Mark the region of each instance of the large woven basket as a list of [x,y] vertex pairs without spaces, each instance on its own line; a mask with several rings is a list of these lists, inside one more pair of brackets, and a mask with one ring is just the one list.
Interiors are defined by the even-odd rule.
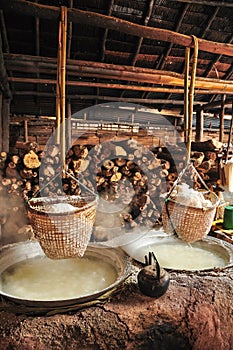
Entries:
[[[195,168],[192,163],[188,163],[179,175],[173,186],[167,195],[162,206],[162,221],[165,232],[169,233],[173,233],[186,242],[192,243],[205,237],[209,232],[216,213],[216,209],[219,203],[219,199],[217,195],[209,189]],[[200,208],[191,206],[184,203],[176,202],[172,195],[173,191],[176,189],[178,184],[182,182],[182,178],[186,178],[185,183],[197,178],[202,185],[204,189],[201,191],[205,199],[208,199],[212,205],[207,208]]]
[[[52,259],[56,259],[76,257],[83,257],[91,236],[96,214],[97,198],[94,194],[82,196],[60,196],[48,198],[47,197],[33,198],[28,202],[28,211],[29,217],[34,233],[35,237],[39,242],[46,256]],[[48,209],[58,204],[61,205],[72,205],[73,209],[63,211],[55,212]]]
[[166,199],[162,209],[162,215],[163,227],[166,233],[176,233],[178,237],[187,242],[192,243],[205,237],[209,232],[213,221],[215,216],[216,208],[219,202],[217,196],[213,192],[209,192],[204,195],[206,197],[212,202],[213,206],[209,208],[200,208],[188,206],[174,201],[170,199]]

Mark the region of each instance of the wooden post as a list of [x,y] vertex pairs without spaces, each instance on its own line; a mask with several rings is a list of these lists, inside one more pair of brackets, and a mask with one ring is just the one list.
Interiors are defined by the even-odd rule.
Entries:
[[190,160],[191,149],[192,133],[192,128],[193,110],[194,90],[195,85],[196,71],[197,66],[198,46],[198,41],[196,37],[192,35],[194,42],[194,49],[193,60],[191,76],[189,92],[189,97],[188,116],[188,130],[187,149],[186,160],[186,164],[188,164]]
[[72,113],[71,112],[71,104],[70,99],[67,104],[67,146],[70,148],[72,144],[72,134],[71,117]]
[[24,127],[25,141],[27,144],[28,140],[28,121],[26,120],[24,120]]
[[188,135],[187,137],[188,131],[188,89],[189,71],[189,66],[190,52],[190,48],[186,48],[185,55],[185,66],[184,85],[184,142],[187,143]]
[[225,103],[226,95],[224,95],[222,96],[221,105],[221,109],[219,117],[220,117],[220,124],[219,141],[222,142],[223,142],[224,136],[224,121],[225,107]]
[[227,150],[226,155],[226,161],[228,160],[229,150],[231,142],[232,135],[233,129],[233,99],[232,102],[232,114],[230,128],[228,138]]
[[9,137],[10,119],[10,99],[3,98],[2,111],[2,135],[3,139],[2,142],[2,147],[3,151],[7,152],[8,154],[9,150]]
[[58,44],[57,64],[57,71],[56,90],[56,143],[59,144],[60,144],[60,138],[61,114],[61,91],[60,74],[61,54],[61,22],[59,22]]
[[65,118],[66,116],[66,90],[65,92],[66,86],[66,54],[67,32],[67,9],[64,5],[61,8],[61,16],[62,34],[62,38],[61,36],[62,42],[61,63],[61,116],[62,131],[61,142],[61,154],[63,163],[65,162],[66,148],[66,130],[65,126],[66,122]]
[[1,92],[0,93],[0,152],[3,151],[3,143],[2,145],[3,137],[3,110],[2,106],[3,100],[3,96]]
[[203,139],[203,135],[204,119],[204,115],[203,110],[197,110],[196,115],[196,132],[195,141],[200,141],[200,143]]

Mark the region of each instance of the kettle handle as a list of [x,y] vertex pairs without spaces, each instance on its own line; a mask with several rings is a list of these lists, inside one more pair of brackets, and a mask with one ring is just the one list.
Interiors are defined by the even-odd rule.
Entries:
[[152,258],[153,258],[155,265],[157,273],[158,280],[160,280],[161,272],[160,266],[156,257],[154,253],[153,252],[149,252],[149,257],[147,256],[145,256],[145,265],[147,266],[152,265]]

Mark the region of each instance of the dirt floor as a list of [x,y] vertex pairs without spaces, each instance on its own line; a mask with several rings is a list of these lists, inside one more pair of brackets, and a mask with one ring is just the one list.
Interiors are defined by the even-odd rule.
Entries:
[[196,273],[170,272],[171,281],[167,292],[161,297],[157,299],[142,295],[138,288],[136,276],[138,271],[138,265],[129,280],[108,299],[95,305],[79,309],[75,306],[69,310],[54,310],[45,316],[45,310],[37,310],[32,314],[30,308],[20,307],[2,301],[0,315],[0,350],[16,349],[21,350],[65,350],[93,350],[97,349],[104,350],[154,350],[180,350],[184,349],[203,350],[233,350],[233,267],[222,271]]

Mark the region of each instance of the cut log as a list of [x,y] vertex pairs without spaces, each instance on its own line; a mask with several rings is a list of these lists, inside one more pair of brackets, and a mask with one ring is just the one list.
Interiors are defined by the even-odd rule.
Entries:
[[29,169],[33,169],[38,168],[40,167],[41,163],[39,159],[37,154],[32,150],[29,151],[29,152],[24,155],[23,160],[24,165]]
[[202,142],[192,142],[191,145],[191,150],[194,151],[204,152],[207,151],[217,151],[223,148],[223,143],[218,141],[214,139],[213,139]]

